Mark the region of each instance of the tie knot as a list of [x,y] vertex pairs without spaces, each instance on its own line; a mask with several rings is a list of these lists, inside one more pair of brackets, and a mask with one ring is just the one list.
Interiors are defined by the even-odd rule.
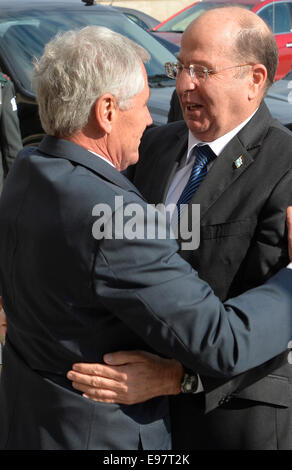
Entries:
[[209,146],[210,145],[205,144],[205,145],[196,146],[194,149],[194,153],[196,158],[195,163],[195,165],[202,165],[202,166],[207,164],[214,160],[216,157],[216,155]]

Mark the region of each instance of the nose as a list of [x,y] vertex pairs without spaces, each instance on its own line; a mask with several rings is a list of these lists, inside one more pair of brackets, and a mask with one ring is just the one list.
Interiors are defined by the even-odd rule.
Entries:
[[197,80],[195,76],[193,80],[190,75],[190,71],[185,68],[179,75],[176,79],[176,86],[177,90],[180,90],[180,92],[193,91],[197,86]]

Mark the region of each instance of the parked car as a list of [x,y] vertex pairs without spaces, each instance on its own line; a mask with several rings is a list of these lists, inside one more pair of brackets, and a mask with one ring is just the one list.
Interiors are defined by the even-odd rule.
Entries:
[[152,31],[155,26],[159,24],[159,21],[152,17],[138,10],[128,8],[120,6],[121,7],[115,6],[117,10],[125,15],[139,26],[147,31],[152,35],[167,48],[171,53],[175,54],[179,51],[180,47],[176,44],[167,40],[163,35],[157,34]]
[[292,131],[292,121],[291,117],[292,111],[292,69],[287,75],[280,80],[274,83],[270,88],[265,100],[269,108],[272,115],[284,124]]
[[141,45],[151,54],[151,60],[145,64],[151,89],[155,90],[151,100],[150,111],[152,104],[155,108],[154,123],[159,124],[165,121],[168,111],[161,117],[158,110],[160,106],[155,104],[155,97],[165,88],[169,89],[170,96],[174,88],[174,82],[165,75],[164,62],[175,60],[175,56],[150,34],[114,8],[93,4],[79,0],[14,0],[10,2],[0,0],[0,69],[12,78],[16,88],[18,107],[21,129],[24,145],[36,144],[42,139],[43,131],[39,120],[35,96],[31,83],[32,73],[32,62],[34,57],[38,57],[42,54],[45,44],[58,32],[83,27],[87,25],[102,25],[127,36]]
[[286,75],[292,67],[292,0],[234,0],[230,1],[222,0],[201,0],[191,4],[153,28],[153,32],[159,36],[179,45],[181,40],[181,36],[188,24],[209,9],[226,4],[236,4],[251,10],[261,17],[269,26],[273,32],[277,42],[279,53],[279,65],[276,74],[276,81]]
[[174,43],[169,41],[162,36],[158,35],[151,31],[148,33],[155,37],[156,41],[157,40],[173,54],[175,55],[179,52],[180,48],[180,46]]

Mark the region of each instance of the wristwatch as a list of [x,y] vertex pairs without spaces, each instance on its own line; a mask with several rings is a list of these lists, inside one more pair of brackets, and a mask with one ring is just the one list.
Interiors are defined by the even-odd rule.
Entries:
[[181,385],[181,393],[196,393],[198,389],[199,382],[198,377],[198,375],[196,374],[185,373]]

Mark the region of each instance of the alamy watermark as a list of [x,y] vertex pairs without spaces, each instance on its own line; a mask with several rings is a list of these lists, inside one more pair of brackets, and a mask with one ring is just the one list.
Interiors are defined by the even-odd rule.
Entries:
[[114,207],[105,203],[96,204],[93,208],[92,215],[97,218],[93,224],[92,229],[92,234],[94,238],[98,240],[105,239],[124,239],[128,240],[143,239],[151,240],[158,239],[176,239],[180,241],[180,250],[194,250],[198,248],[200,243],[200,204],[180,205],[180,219],[178,222],[178,210],[176,204],[171,204],[167,205],[161,204],[156,205],[143,203],[124,203],[123,196],[115,196]]

